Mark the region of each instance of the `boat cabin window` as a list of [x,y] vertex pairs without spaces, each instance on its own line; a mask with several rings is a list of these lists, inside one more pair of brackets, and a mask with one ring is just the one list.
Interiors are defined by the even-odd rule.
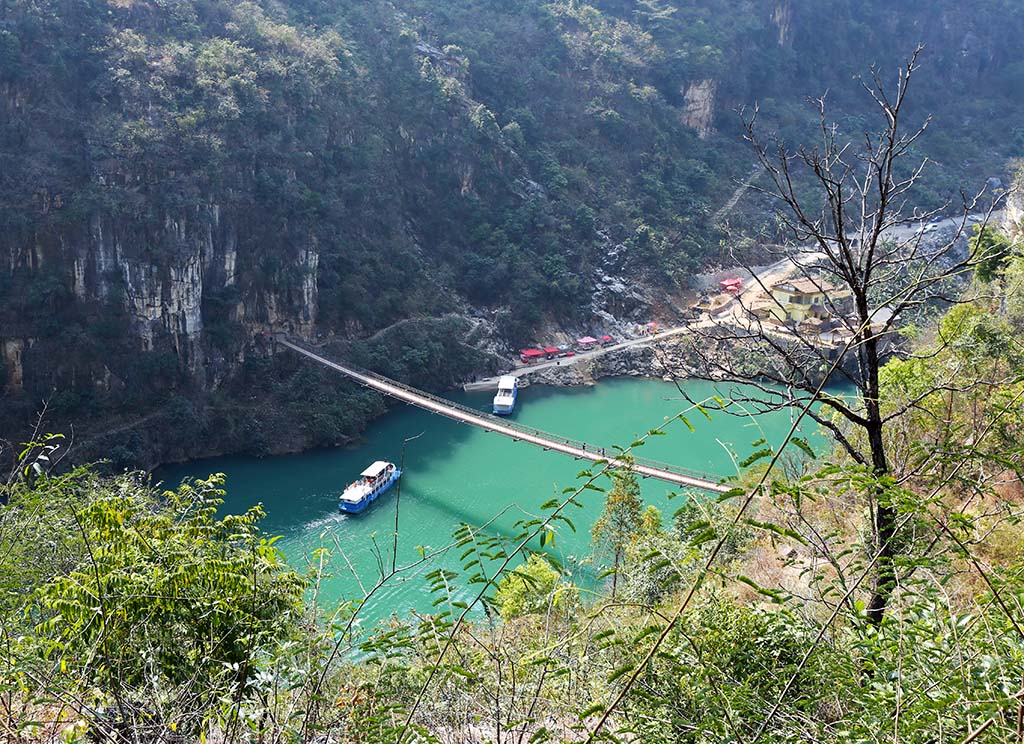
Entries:
[[387,480],[394,469],[390,464],[389,466],[383,468],[374,475],[362,475],[362,484],[373,487]]

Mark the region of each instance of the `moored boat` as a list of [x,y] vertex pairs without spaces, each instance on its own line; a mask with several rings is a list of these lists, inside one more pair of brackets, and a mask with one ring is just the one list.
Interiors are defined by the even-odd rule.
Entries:
[[360,474],[360,478],[346,488],[339,499],[338,509],[346,513],[360,513],[379,496],[390,488],[401,476],[401,470],[392,463],[385,461],[376,461],[368,467]]
[[494,414],[501,415],[509,415],[514,409],[518,392],[518,378],[511,375],[501,376],[498,385],[498,390],[493,400],[492,410]]

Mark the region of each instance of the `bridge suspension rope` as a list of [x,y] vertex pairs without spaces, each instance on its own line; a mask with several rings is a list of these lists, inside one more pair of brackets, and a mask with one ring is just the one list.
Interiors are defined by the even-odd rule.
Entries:
[[520,441],[596,463],[607,462],[613,467],[629,469],[644,477],[651,477],[685,487],[716,493],[725,493],[732,488],[712,476],[670,464],[637,457],[619,460],[614,453],[607,455],[605,447],[596,447],[589,443],[556,435],[516,422],[500,418],[410,386],[370,371],[348,364],[341,364],[328,359],[283,337],[278,337],[278,342],[297,353],[344,374],[362,385],[439,415]]

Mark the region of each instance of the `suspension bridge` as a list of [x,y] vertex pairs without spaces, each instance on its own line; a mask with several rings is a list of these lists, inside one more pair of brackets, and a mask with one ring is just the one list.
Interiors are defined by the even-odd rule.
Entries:
[[411,387],[372,372],[335,362],[279,336],[278,343],[314,361],[349,377],[362,385],[409,404],[456,421],[552,451],[560,452],[578,459],[593,462],[608,462],[610,467],[628,469],[642,476],[658,479],[678,486],[716,493],[724,493],[731,489],[712,476],[668,464],[640,458],[623,460],[607,455],[604,448],[552,434],[488,414]]

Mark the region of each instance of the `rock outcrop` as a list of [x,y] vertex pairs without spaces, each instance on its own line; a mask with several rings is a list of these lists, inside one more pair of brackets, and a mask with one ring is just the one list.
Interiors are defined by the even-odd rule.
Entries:
[[239,323],[248,333],[285,331],[307,337],[313,333],[317,309],[319,253],[313,237],[302,238],[297,245],[279,245],[272,248],[280,260],[270,275],[249,271],[240,276],[240,263],[255,261],[254,255],[239,256],[239,232],[251,242],[262,239],[239,228],[248,218],[243,212],[222,210],[216,203],[205,207],[165,214],[157,227],[142,220],[126,220],[102,213],[93,215],[85,232],[61,232],[52,239],[38,242],[36,251],[21,258],[37,264],[72,268],[68,283],[82,306],[119,304],[130,320],[130,329],[139,351],[173,350],[190,374],[203,377],[205,306],[210,294],[235,289],[225,317],[211,318],[215,322],[228,321]]
[[1006,200],[1002,228],[1012,239],[1019,240],[1024,239],[1024,163],[1018,169],[1014,179],[1012,189]]
[[683,109],[682,118],[685,125],[695,130],[700,138],[708,138],[714,131],[714,121],[717,89],[718,83],[713,79],[704,79],[692,82],[687,86],[684,95],[685,104]]
[[24,374],[22,357],[25,346],[25,342],[19,339],[11,339],[0,342],[0,348],[3,352],[3,370],[4,374],[0,379],[4,380],[3,391],[8,394],[14,394],[22,392]]
[[684,368],[680,355],[680,346],[674,341],[668,341],[655,348],[651,346],[636,346],[618,350],[579,363],[561,365],[544,369],[525,378],[529,383],[565,387],[594,384],[599,379],[611,377],[664,377]]
[[792,31],[793,15],[792,0],[775,0],[772,12],[771,20],[777,29],[778,34],[777,38],[779,47],[788,48],[792,46]]

